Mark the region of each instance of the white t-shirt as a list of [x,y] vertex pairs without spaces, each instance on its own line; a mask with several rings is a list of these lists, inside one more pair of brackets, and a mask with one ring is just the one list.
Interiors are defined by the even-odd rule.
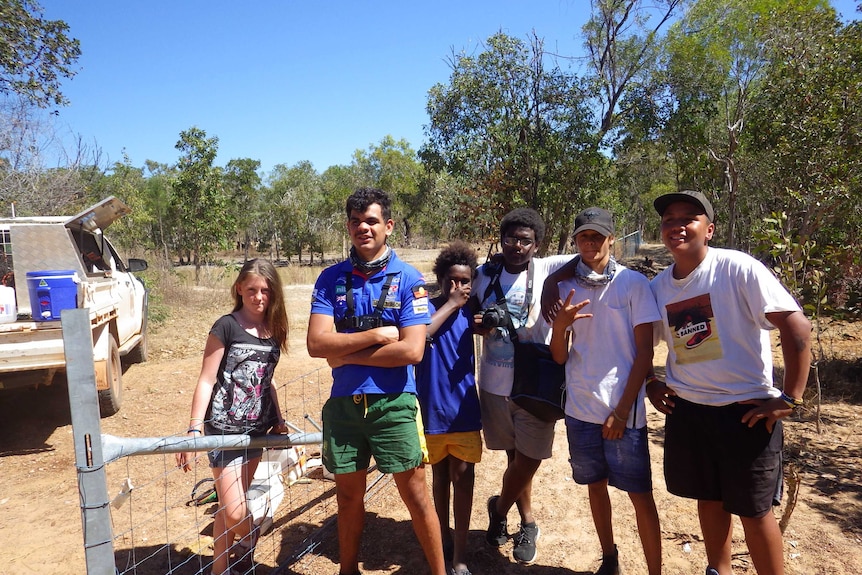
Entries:
[[667,384],[682,398],[699,404],[719,406],[750,399],[762,399],[779,396],[780,392],[772,384],[772,353],[768,330],[775,328],[766,318],[766,313],[801,310],[799,305],[769,270],[761,263],[745,253],[734,250],[709,248],[705,259],[688,277],[678,280],[672,277],[673,266],[666,269],[650,282],[662,317],[656,331],[668,346],[667,369]]
[[[520,341],[546,343],[550,341],[550,327],[541,316],[540,303],[542,287],[547,276],[570,260],[573,255],[559,255],[546,258],[532,258],[530,265],[533,269],[533,288],[530,302],[525,302],[526,296],[528,270],[516,274],[510,274],[504,270],[500,276],[500,283]],[[480,359],[479,388],[492,394],[509,397],[512,388],[514,372],[514,349],[506,328],[496,328],[483,337],[482,353]],[[471,291],[480,301],[481,308],[485,309],[496,302],[497,297],[493,289],[485,299],[485,293],[493,277],[485,274],[486,264],[481,266]]]
[[[659,319],[660,315],[647,278],[642,274],[617,264],[616,271],[611,281],[603,286],[589,287],[581,286],[574,278],[559,283],[560,298],[564,301],[572,288],[576,289],[572,302],[576,303],[587,299],[591,301],[578,313],[593,314],[591,318],[578,319],[568,329],[573,335],[566,367],[567,396],[565,410],[567,415],[588,423],[603,424],[622,396],[636,355],[634,327],[643,324],[651,324]],[[630,412],[627,426],[639,428],[647,425],[644,402],[645,389],[643,385]]]

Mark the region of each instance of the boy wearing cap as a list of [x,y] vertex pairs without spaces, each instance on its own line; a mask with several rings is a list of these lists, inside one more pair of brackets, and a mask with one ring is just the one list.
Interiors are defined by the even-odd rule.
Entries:
[[[658,331],[667,344],[666,383],[652,377],[646,390],[655,408],[666,414],[664,471],[669,492],[696,500],[708,562],[707,575],[731,575],[732,514],[739,515],[756,572],[772,575],[784,574],[782,535],[771,509],[780,497],[782,481],[781,451],[783,440],[782,420],[801,402],[808,376],[810,357],[810,325],[795,300],[764,265],[740,251],[708,247],[714,232],[714,211],[708,199],[701,192],[686,191],[662,195],[653,202],[661,218],[661,238],[675,262],[650,282],[661,314]],[[778,328],[785,369],[783,392],[773,385],[771,344],[767,329]]]
[[[591,207],[578,214],[575,220],[574,239],[578,253],[572,262],[551,276],[550,282],[566,277],[555,286],[546,284],[545,288],[565,299],[553,321],[550,349],[556,362],[566,365],[566,424],[573,478],[578,484],[587,485],[592,516],[603,553],[602,563],[596,575],[618,574],[618,553],[614,540],[611,505],[608,490],[609,484],[628,493],[634,507],[649,574],[660,575],[662,563],[661,536],[658,515],[653,497],[644,400],[644,380],[652,366],[653,350],[653,324],[660,316],[646,277],[617,263],[610,253],[615,238],[612,215],[604,209]],[[578,303],[572,303],[577,292]]]

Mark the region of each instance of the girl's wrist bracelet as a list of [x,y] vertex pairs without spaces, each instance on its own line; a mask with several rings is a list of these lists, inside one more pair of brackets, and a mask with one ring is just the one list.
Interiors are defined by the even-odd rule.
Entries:
[[202,431],[198,429],[194,428],[189,428],[187,431],[187,433],[192,433],[194,432],[202,434]]

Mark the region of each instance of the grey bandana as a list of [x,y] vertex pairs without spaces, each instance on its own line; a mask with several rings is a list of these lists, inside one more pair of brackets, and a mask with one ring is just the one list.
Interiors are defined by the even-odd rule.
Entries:
[[574,256],[576,260],[575,279],[580,286],[592,288],[601,287],[608,284],[613,278],[616,272],[617,265],[615,259],[611,257],[603,273],[600,274],[594,271],[581,261],[581,257],[579,254]]
[[355,247],[351,247],[349,258],[354,267],[367,275],[372,274],[386,267],[391,259],[392,251],[390,247],[386,245],[386,251],[383,256],[375,260],[368,262],[361,260],[356,253]]

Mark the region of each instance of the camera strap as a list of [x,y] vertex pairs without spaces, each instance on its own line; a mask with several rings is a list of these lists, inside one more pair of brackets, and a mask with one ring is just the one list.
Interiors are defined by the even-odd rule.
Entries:
[[[375,317],[380,318],[384,310],[384,304],[394,277],[398,272],[386,273],[386,278],[382,287],[380,296],[376,304],[373,314]],[[345,319],[355,317],[355,305],[352,287],[352,281],[353,273],[351,271],[346,273],[346,300],[347,312]]]
[[[497,268],[486,290],[481,303],[487,300],[492,291],[496,294],[498,305],[504,306],[508,309],[507,301],[500,285],[500,278],[504,269],[504,265],[497,266]],[[528,263],[527,276],[527,283],[525,295],[525,306],[522,306],[522,313],[526,307],[527,313],[523,315],[525,320],[529,315],[529,310],[532,300],[534,277],[534,266],[532,260]],[[510,339],[513,343],[518,341],[517,331],[514,326],[511,313],[507,313],[508,323],[507,328],[509,332]]]

